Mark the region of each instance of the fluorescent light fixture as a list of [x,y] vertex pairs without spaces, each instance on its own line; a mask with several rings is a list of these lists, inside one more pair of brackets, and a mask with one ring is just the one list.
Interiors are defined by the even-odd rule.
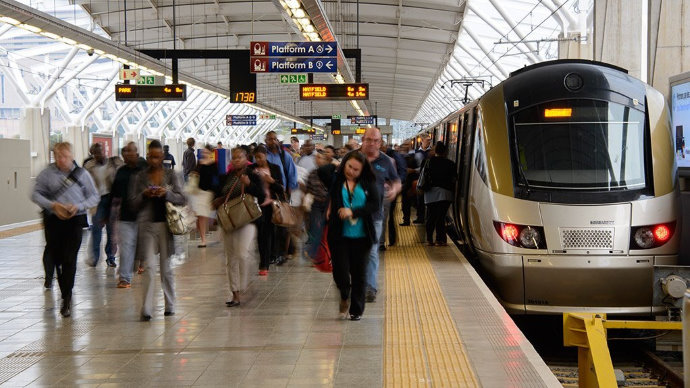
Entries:
[[301,6],[300,2],[297,0],[285,0],[285,2],[289,8],[293,9],[300,8]]
[[312,33],[315,32],[315,29],[313,25],[311,24],[303,26],[304,27],[303,30],[304,31],[308,33]]
[[297,18],[303,18],[307,17],[307,15],[305,11],[301,8],[297,8],[292,10],[292,14]]
[[77,44],[77,42],[69,38],[63,37],[61,37],[60,40],[61,41],[64,43],[71,45],[73,45],[73,46]]
[[99,49],[95,49],[94,53],[95,51],[95,55],[96,54],[100,56],[104,55],[105,53],[104,51]]
[[311,20],[308,18],[300,18],[295,20],[303,26],[309,25],[311,24]]
[[20,24],[22,23],[17,20],[9,17],[3,16],[0,17],[0,22],[6,23],[8,24],[15,25],[15,26]]
[[55,40],[61,40],[61,38],[59,35],[49,32],[44,31],[40,32],[40,36],[41,35],[48,38]]
[[36,27],[31,25],[25,24],[19,24],[18,27],[34,33],[38,33],[42,31],[41,28]]
[[284,0],[279,0],[279,2],[284,9],[285,7],[285,9],[289,8],[287,4]]
[[305,34],[313,41],[321,41],[320,36],[319,34],[315,32]]

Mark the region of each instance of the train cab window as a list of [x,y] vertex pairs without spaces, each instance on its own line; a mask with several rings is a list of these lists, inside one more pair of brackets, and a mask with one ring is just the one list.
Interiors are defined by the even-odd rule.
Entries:
[[474,157],[474,166],[482,180],[485,184],[487,183],[486,162],[484,149],[483,134],[483,124],[481,118],[481,114],[476,114],[479,113],[475,111],[475,118],[476,116],[475,125],[476,125],[475,132]]
[[550,102],[522,110],[513,116],[512,144],[513,170],[519,185],[528,192],[532,190],[583,192],[607,192],[642,191],[647,187],[645,167],[646,163],[645,113],[632,107],[606,101],[580,99]]

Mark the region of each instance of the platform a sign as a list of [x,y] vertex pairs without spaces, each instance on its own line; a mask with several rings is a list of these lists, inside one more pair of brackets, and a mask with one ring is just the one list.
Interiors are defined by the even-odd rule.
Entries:
[[250,46],[251,50],[251,56],[260,57],[278,57],[282,56],[287,57],[337,57],[337,42],[251,42]]
[[348,116],[351,122],[351,124],[358,125],[363,125],[374,124],[376,119],[372,116]]
[[[337,73],[337,56],[338,50],[336,42],[250,42],[250,73]],[[306,76],[303,82],[290,82],[289,78],[285,82],[281,77],[281,83],[306,83]]]

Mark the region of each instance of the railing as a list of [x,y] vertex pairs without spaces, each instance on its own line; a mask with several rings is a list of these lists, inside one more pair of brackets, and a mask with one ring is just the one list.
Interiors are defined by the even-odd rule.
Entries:
[[[690,325],[690,321],[685,318],[684,322],[670,321],[620,321],[606,320],[606,314],[586,313],[565,313],[563,318],[564,336],[564,346],[578,346],[579,388],[610,387],[616,387],[617,383],[612,362],[609,351],[606,336],[606,329],[636,329],[659,330],[682,330],[684,325]],[[684,318],[690,313],[690,288],[685,293]],[[685,376],[690,376],[689,357],[684,357]],[[684,335],[684,348],[690,345],[686,343]]]

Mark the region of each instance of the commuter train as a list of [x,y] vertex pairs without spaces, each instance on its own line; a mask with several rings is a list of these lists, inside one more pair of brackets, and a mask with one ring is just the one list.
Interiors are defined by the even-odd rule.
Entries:
[[488,284],[510,314],[553,314],[576,311],[604,312],[609,314],[646,315],[664,312],[663,307],[652,306],[653,266],[677,264],[680,236],[679,199],[674,149],[667,104],[662,93],[627,74],[626,70],[604,63],[580,60],[558,60],[533,65],[516,71],[481,97],[426,129],[434,141],[444,140],[449,147],[448,157],[457,164],[457,182],[454,202],[449,210],[458,240],[476,261]]

